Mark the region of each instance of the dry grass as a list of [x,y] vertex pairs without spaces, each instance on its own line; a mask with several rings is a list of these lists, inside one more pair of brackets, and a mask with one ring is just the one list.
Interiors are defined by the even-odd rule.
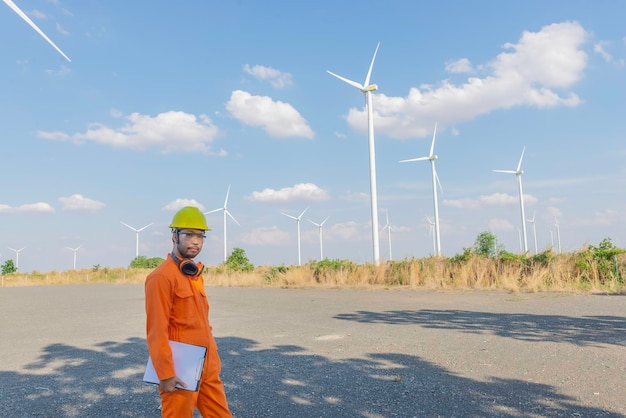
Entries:
[[[558,255],[546,262],[538,262],[531,259],[507,261],[476,257],[459,260],[444,258],[415,259],[383,263],[379,267],[372,264],[358,265],[345,261],[311,263],[303,266],[257,267],[252,272],[229,271],[223,266],[207,267],[204,274],[206,285],[225,287],[336,288],[361,288],[370,289],[393,288],[416,289],[496,289],[516,292],[570,291],[626,293],[626,255],[615,260],[614,266],[600,265],[598,260],[581,258],[581,253]],[[1,286],[28,286],[91,283],[142,283],[151,269],[102,268],[95,271],[86,269],[73,271],[6,275],[1,277]]]

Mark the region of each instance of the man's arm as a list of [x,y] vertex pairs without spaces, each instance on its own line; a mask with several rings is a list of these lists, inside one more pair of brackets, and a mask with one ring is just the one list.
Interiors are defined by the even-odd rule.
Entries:
[[170,316],[174,295],[174,287],[171,281],[165,275],[159,274],[148,276],[145,285],[146,325],[147,345],[157,376],[161,381],[176,378],[171,349],[169,345],[169,332],[168,332]]

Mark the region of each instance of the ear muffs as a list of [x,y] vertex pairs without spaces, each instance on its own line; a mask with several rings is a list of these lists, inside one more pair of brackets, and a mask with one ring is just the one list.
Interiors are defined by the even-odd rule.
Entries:
[[188,259],[181,260],[172,253],[171,252],[172,259],[176,262],[178,266],[180,271],[184,274],[188,276],[197,277],[201,275],[203,271],[204,267],[202,263],[196,263],[192,260]]

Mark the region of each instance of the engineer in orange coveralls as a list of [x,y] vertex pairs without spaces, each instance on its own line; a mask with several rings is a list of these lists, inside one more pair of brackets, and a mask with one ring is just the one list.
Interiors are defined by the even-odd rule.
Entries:
[[[206,296],[202,274],[203,265],[192,261],[202,250],[205,234],[209,230],[204,216],[198,208],[189,206],[181,209],[174,216],[171,224],[173,247],[172,254],[146,278],[145,290],[147,345],[155,370],[160,381],[159,388],[161,399],[163,417],[192,417],[195,407],[205,417],[231,417],[227,402],[223,384],[219,376],[221,367],[217,348],[208,319],[209,305]],[[176,389],[177,384],[184,387],[187,385],[175,373],[170,346],[168,340],[208,347],[198,392]]]

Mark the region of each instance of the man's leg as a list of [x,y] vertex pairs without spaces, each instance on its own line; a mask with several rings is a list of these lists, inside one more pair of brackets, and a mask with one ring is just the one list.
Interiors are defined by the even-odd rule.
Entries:
[[221,367],[217,347],[214,342],[208,348],[207,358],[206,358],[201,382],[196,403],[198,409],[204,418],[229,418],[233,416],[229,410],[223,384],[219,377]]
[[198,393],[186,390],[179,389],[172,392],[164,392],[159,389],[161,397],[162,413],[162,418],[192,418]]

